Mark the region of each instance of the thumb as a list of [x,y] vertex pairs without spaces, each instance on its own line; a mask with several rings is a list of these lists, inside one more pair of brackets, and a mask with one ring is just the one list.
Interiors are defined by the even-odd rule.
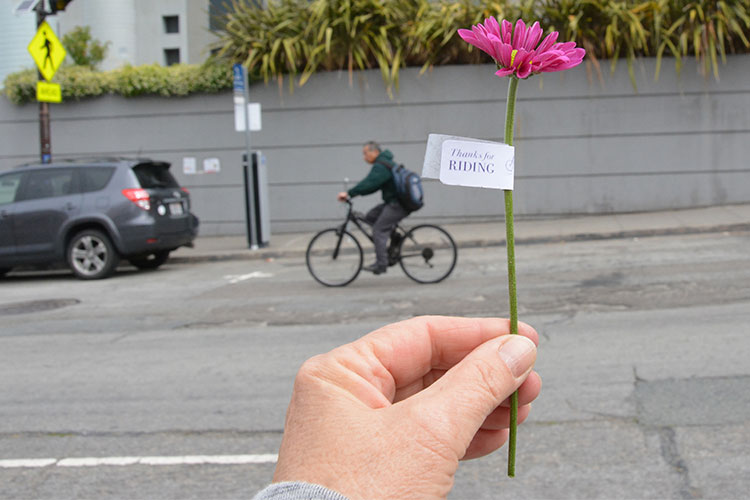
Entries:
[[489,414],[513,393],[522,383],[531,371],[536,358],[536,346],[531,340],[521,335],[507,335],[485,342],[476,348],[448,371],[432,385],[418,394],[413,402],[418,405],[415,409],[421,414],[429,417],[433,427],[432,431],[441,433],[445,443],[460,452],[464,451]]

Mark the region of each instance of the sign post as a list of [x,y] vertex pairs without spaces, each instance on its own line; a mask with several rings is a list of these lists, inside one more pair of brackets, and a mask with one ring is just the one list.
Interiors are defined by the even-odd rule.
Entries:
[[[247,112],[248,92],[249,83],[247,73],[244,67],[240,64],[233,64],[233,78],[235,113],[235,124],[242,126],[237,128],[244,129],[245,133],[246,151],[245,157],[246,162],[243,168],[252,173],[252,154],[251,133],[249,119],[249,113]],[[247,185],[253,183],[253,178],[251,175],[246,178],[247,215],[248,221],[247,227],[249,247],[254,250],[259,249],[259,243],[258,232],[254,222],[256,219],[255,209],[256,205],[255,200],[254,185]]]
[[40,146],[41,160],[43,164],[52,162],[51,151],[51,140],[49,107],[48,102],[61,102],[61,93],[59,85],[50,82],[66,55],[65,49],[45,19],[46,13],[44,9],[44,2],[39,2],[36,6],[37,23],[38,29],[27,48],[36,63],[39,71],[39,79],[37,83],[37,98],[39,102]]

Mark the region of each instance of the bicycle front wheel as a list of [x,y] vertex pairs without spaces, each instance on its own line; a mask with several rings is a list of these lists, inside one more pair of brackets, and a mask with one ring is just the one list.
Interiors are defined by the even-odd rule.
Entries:
[[320,232],[313,237],[308,246],[306,253],[306,262],[308,270],[314,279],[325,286],[334,287],[347,285],[357,277],[362,268],[363,262],[363,252],[361,246],[357,240],[351,233],[335,228],[331,228]]
[[449,276],[457,263],[457,247],[451,236],[443,229],[434,225],[425,224],[417,226],[407,232],[401,244],[400,251],[400,265],[407,276],[420,283],[437,283]]

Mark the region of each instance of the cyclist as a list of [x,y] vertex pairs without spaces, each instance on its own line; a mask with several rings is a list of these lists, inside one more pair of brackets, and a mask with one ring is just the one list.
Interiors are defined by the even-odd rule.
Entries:
[[376,254],[376,260],[373,264],[363,267],[363,269],[378,275],[386,272],[388,266],[387,245],[390,234],[400,220],[408,216],[408,211],[402,207],[397,198],[396,188],[389,166],[393,165],[393,153],[388,150],[383,150],[379,144],[371,140],[363,145],[363,156],[365,161],[373,166],[367,176],[352,188],[345,192],[338,193],[337,198],[340,202],[356,196],[370,194],[379,190],[382,191],[382,202],[371,209],[365,216],[365,220],[373,226],[373,237]]

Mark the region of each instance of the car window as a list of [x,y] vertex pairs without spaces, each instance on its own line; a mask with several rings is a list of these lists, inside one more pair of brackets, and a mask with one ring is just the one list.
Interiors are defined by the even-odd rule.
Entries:
[[0,177],[0,204],[12,203],[16,198],[22,175],[24,175],[20,172],[17,173],[7,174]]
[[180,186],[169,171],[169,164],[144,163],[133,167],[133,170],[142,188],[146,189],[155,188],[177,188]]
[[82,186],[82,192],[91,192],[103,189],[109,182],[115,170],[113,167],[84,167],[79,169],[80,178]]
[[74,184],[74,172],[72,168],[59,169],[38,170],[27,172],[27,177],[20,198],[24,200],[47,198],[67,195],[77,192],[77,188]]

